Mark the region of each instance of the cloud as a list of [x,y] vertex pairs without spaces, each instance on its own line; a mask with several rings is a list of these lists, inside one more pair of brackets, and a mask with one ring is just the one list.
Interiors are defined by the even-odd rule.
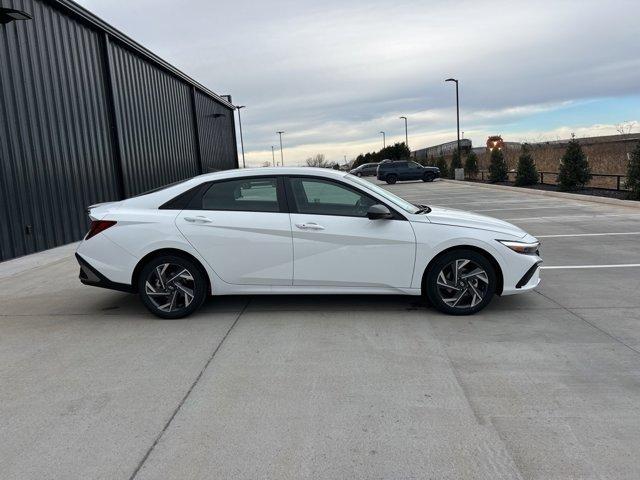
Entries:
[[[455,130],[454,88],[442,80],[452,75],[460,78],[461,114],[466,135],[481,143],[486,132],[523,130],[514,123],[527,118],[541,119],[543,132],[558,128],[553,118],[573,107],[604,97],[617,99],[622,106],[628,97],[640,94],[640,52],[637,48],[637,20],[640,16],[640,1],[611,0],[604,9],[600,1],[543,0],[534,2],[471,0],[399,0],[391,3],[380,0],[327,1],[293,0],[215,2],[205,1],[140,0],[124,4],[119,0],[81,0],[82,4],[215,91],[232,94],[234,100],[248,106],[243,112],[244,137],[249,159],[260,164],[271,157],[271,145],[277,142],[276,130],[286,130],[287,158],[301,164],[306,156],[322,152],[337,159],[379,147],[379,130],[387,130],[390,141],[405,136],[399,115],[409,115],[411,143],[421,146],[453,138]],[[603,123],[600,110],[587,108],[576,126]]]

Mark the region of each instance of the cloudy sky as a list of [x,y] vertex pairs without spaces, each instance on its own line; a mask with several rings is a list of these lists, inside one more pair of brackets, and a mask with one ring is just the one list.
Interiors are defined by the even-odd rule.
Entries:
[[381,129],[387,133],[387,143],[404,140],[404,124],[398,117],[405,114],[409,119],[409,144],[414,149],[455,139],[455,95],[453,85],[443,83],[450,75],[460,79],[462,131],[477,146],[483,144],[489,134],[501,134],[505,140],[522,141],[565,138],[570,135],[615,134],[618,123],[636,121],[633,132],[640,132],[640,2],[636,0],[511,1],[375,0],[208,1],[204,0],[80,0],[81,4],[219,94],[232,94],[235,103],[248,105],[242,113],[247,163],[255,166],[271,160],[271,145],[278,145],[276,130],[284,130],[285,164],[302,164],[306,157],[322,152],[331,160],[341,161],[381,147]]

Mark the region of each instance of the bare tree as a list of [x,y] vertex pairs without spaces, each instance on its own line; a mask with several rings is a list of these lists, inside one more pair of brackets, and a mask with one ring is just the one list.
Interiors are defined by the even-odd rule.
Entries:
[[331,167],[331,163],[327,161],[324,154],[316,154],[315,156],[307,158],[306,161],[307,166],[312,167],[327,168]]
[[619,134],[623,135],[632,133],[633,129],[638,125],[638,121],[624,121],[616,125],[616,129]]

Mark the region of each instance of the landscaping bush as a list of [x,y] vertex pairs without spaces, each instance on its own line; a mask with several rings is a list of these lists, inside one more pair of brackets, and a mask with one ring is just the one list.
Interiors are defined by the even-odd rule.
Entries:
[[455,179],[455,169],[458,168],[462,168],[462,162],[459,154],[457,149],[455,149],[452,157],[450,169],[449,174],[450,179]]
[[507,181],[508,177],[507,172],[508,174],[507,166],[502,150],[494,148],[491,153],[489,169],[489,180],[491,183],[502,182]]
[[449,171],[448,166],[444,157],[445,156],[441,154],[438,158],[436,162],[436,167],[438,167],[440,171],[440,174],[441,178],[448,178],[449,176]]
[[522,145],[517,167],[515,182],[515,186],[523,186],[534,185],[539,182],[539,175],[532,156],[529,147],[526,143]]
[[591,173],[587,158],[577,140],[573,139],[568,143],[567,148],[563,156],[559,167],[558,182],[559,189],[565,191],[574,191],[583,188],[586,183],[591,179]]
[[640,200],[640,142],[631,154],[628,164],[627,173],[627,180],[624,187],[630,189],[628,196],[629,199]]
[[466,158],[464,167],[466,175],[473,180],[477,177],[479,170],[476,152],[471,151]]

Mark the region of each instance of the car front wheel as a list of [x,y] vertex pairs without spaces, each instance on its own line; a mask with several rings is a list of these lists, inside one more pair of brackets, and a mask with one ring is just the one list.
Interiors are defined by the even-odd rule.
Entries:
[[467,315],[475,313],[484,308],[490,301],[496,289],[496,273],[494,268],[487,258],[477,252],[470,250],[455,250],[438,257],[427,274],[425,288],[427,296],[432,305],[442,312],[453,315]]
[[189,315],[199,308],[206,298],[207,288],[205,275],[193,262],[179,256],[167,255],[153,259],[144,266],[139,276],[138,283],[138,291],[145,306],[158,317],[168,319],[177,319]]
[[429,173],[424,174],[424,175],[422,180],[425,182],[433,182],[434,178],[434,175]]
[[386,183],[389,184],[395,184],[397,181],[397,175],[388,175],[386,179]]

